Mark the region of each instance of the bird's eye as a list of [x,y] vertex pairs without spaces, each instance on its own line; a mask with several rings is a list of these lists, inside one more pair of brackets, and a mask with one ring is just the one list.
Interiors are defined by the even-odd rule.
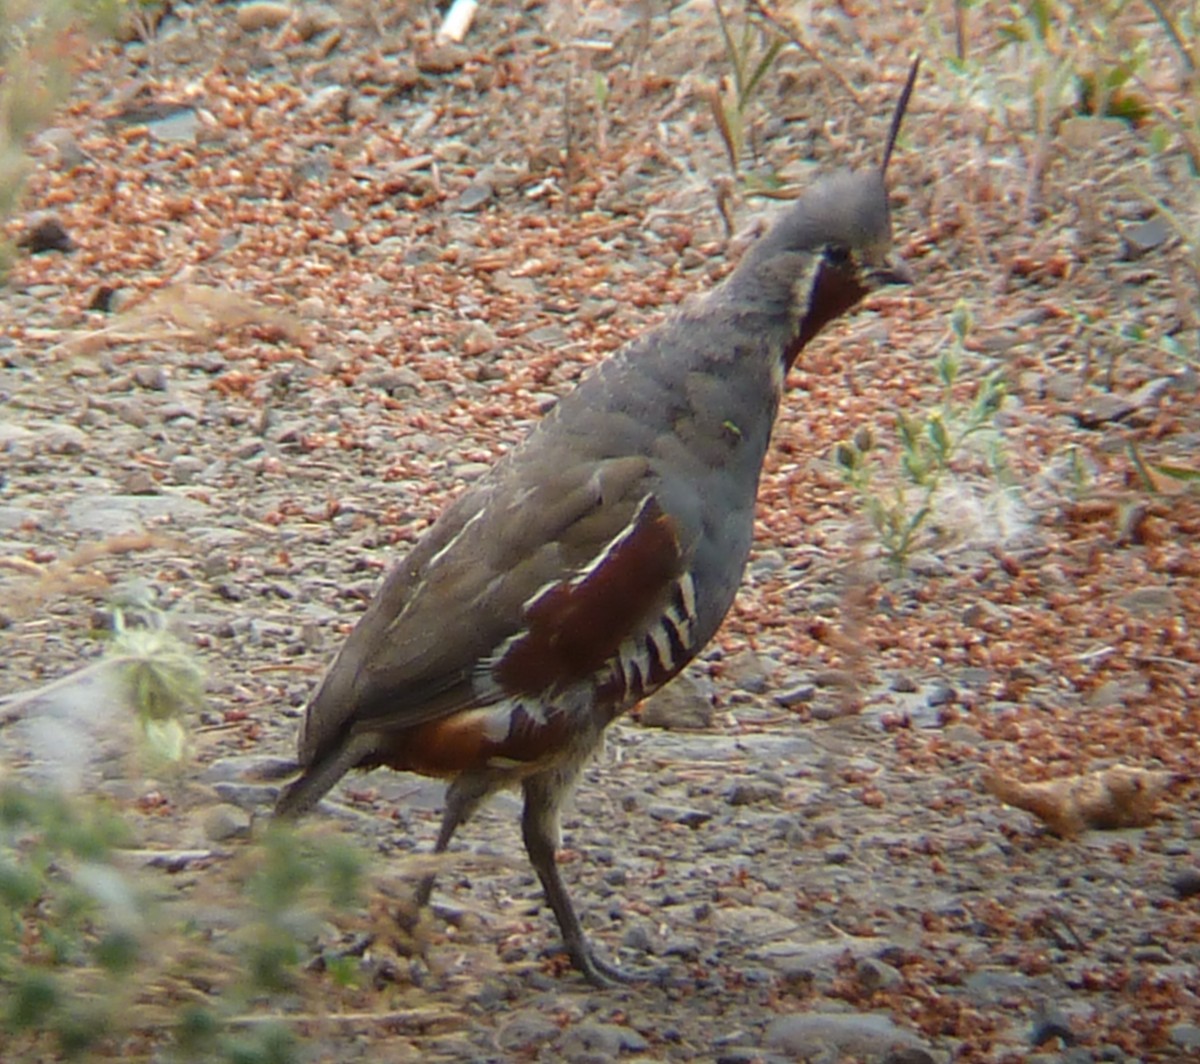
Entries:
[[825,261],[830,265],[835,267],[844,268],[853,264],[852,256],[850,250],[844,246],[836,245],[830,245],[826,247],[824,255]]

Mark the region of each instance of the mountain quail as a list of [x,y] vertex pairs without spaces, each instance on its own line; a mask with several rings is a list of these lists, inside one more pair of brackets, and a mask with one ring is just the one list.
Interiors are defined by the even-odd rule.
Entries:
[[[817,185],[783,212],[718,289],[630,343],[583,378],[517,447],[455,501],[395,568],[339,652],[308,708],[298,743],[303,774],[281,794],[275,813],[292,817],[311,809],[349,769],[383,766],[451,779],[435,851],[444,852],[458,826],[497,787],[519,784],[524,794],[522,837],[575,967],[595,986],[629,978],[591,951],[556,864],[560,804],[613,719],[675,676],[711,639],[732,603],[751,547],[757,485],[787,372],[809,340],[879,286],[909,281],[906,269],[890,257],[891,229],[884,174],[917,69],[914,64],[893,120],[881,168],[842,174]],[[431,876],[419,885],[418,904],[428,902]]]

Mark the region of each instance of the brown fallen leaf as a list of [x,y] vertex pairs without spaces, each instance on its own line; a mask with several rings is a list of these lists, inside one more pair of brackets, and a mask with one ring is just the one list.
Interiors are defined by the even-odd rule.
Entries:
[[1088,829],[1110,830],[1147,825],[1153,821],[1156,802],[1175,776],[1172,772],[1147,770],[1123,765],[1115,765],[1097,772],[1047,781],[1028,782],[990,770],[983,774],[983,783],[987,790],[1006,804],[1029,812],[1040,819],[1055,833],[1065,838],[1073,837]]
[[123,344],[151,342],[195,343],[208,344],[217,336],[248,326],[257,327],[274,333],[288,342],[305,348],[311,344],[308,330],[300,318],[289,310],[265,304],[232,289],[188,282],[177,282],[156,291],[116,316],[111,323],[100,329],[73,332],[49,350],[70,357],[90,354]]

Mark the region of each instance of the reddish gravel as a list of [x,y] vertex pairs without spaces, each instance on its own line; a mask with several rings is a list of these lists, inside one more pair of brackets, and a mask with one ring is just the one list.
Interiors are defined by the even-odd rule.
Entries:
[[[759,156],[749,173],[801,184],[819,170],[874,161],[915,41],[927,59],[892,171],[899,246],[920,280],[910,292],[883,295],[812,348],[795,372],[761,487],[757,548],[739,601],[696,674],[716,699],[712,728],[692,734],[624,724],[584,783],[567,827],[565,873],[601,950],[636,964],[670,967],[669,985],[597,993],[563,972],[504,800],[461,832],[471,862],[443,877],[425,965],[409,965],[388,916],[403,892],[401,852],[430,845],[437,787],[384,773],[348,782],[334,797],[340,826],[383,852],[369,913],[323,931],[323,945],[383,927],[363,962],[375,979],[351,991],[316,971],[282,1004],[317,1059],[1130,1061],[1200,1059],[1200,908],[1174,884],[1196,876],[1200,691],[1200,492],[1162,468],[1198,469],[1196,251],[1171,234],[1148,250],[1131,250],[1132,229],[1150,215],[1139,189],[1200,227],[1196,185],[1181,147],[1150,155],[1147,127],[1063,114],[1045,153],[1033,131],[1022,70],[983,13],[971,9],[976,91],[951,71],[926,18],[841,5],[814,12],[807,39],[860,93],[856,103],[822,62],[786,48],[747,112]],[[176,4],[155,39],[91,51],[71,101],[31,149],[36,164],[13,238],[51,211],[77,248],[20,256],[0,297],[0,692],[26,690],[96,657],[95,612],[115,584],[141,579],[186,632],[209,672],[209,709],[195,725],[195,781],[105,783],[148,847],[212,846],[214,808],[240,804],[223,785],[261,757],[290,755],[303,700],[393,558],[591,364],[726,274],[745,240],[728,240],[716,190],[733,186],[703,86],[729,69],[710,6],[686,5],[639,20],[619,5],[492,5],[460,47],[437,43],[425,8],[345,2],[257,32],[241,29],[231,4]],[[904,573],[894,572],[832,459],[836,444],[869,425],[883,452],[880,493],[891,498],[897,412],[922,416],[942,401],[932,368],[960,299],[975,317],[956,401],[967,403],[987,372],[1003,370],[1009,397],[997,420],[1007,470],[1002,484],[979,450],[956,463]],[[1098,771],[1116,763],[1175,774],[1150,825],[1062,840],[986,793],[987,768],[1029,783]],[[177,881],[179,905],[234,906],[244,842],[232,841]],[[1126,13],[1156,54],[1155,100],[1182,109],[1173,54],[1149,14]],[[111,1054],[150,1053],[160,1035],[149,1028]],[[740,197],[733,210],[740,228],[770,201]],[[613,41],[611,52],[565,46],[583,39]]]

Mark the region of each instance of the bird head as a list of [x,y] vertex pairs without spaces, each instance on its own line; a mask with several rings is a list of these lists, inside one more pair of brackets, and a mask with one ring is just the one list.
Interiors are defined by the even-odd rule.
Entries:
[[827,324],[856,306],[864,297],[882,286],[911,283],[914,277],[892,248],[892,227],[885,179],[887,166],[918,69],[915,61],[893,118],[882,164],[878,169],[839,173],[820,181],[784,210],[761,238],[751,246],[729,280],[729,294],[744,305],[752,305],[775,316],[784,316],[789,326],[784,355],[785,366],[789,368],[802,348]]

